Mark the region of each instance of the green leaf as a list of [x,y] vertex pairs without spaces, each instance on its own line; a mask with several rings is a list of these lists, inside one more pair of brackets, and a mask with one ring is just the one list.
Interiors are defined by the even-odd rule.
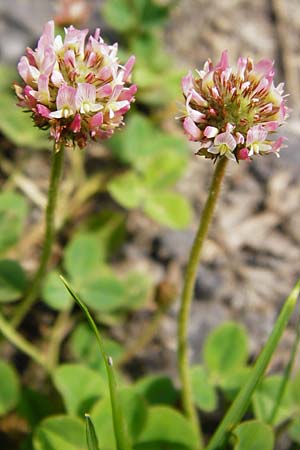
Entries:
[[27,283],[26,276],[21,266],[17,261],[9,260],[0,260],[0,303],[10,302],[16,300],[21,297],[24,292]]
[[69,307],[72,301],[70,296],[66,290],[63,286],[59,278],[59,273],[56,271],[52,271],[47,274],[45,280],[42,291],[42,297],[44,302],[51,308],[55,310],[67,310]]
[[[123,388],[120,392],[120,399],[123,411],[125,411],[125,423],[132,441],[135,443],[145,424],[147,416],[147,405],[145,400],[132,388]],[[108,450],[115,450],[115,443],[113,429],[113,423],[109,398],[105,398],[97,403],[91,413],[92,418],[100,440],[102,447]]]
[[149,296],[151,283],[150,279],[144,274],[140,272],[135,271],[128,273],[124,281],[125,296],[124,303],[124,307],[132,309],[140,308],[145,303]]
[[34,149],[46,149],[50,147],[49,138],[49,131],[43,131],[36,127],[29,113],[25,112],[20,107],[16,106],[17,98],[6,92],[2,92],[0,96],[0,130],[6,137],[8,139],[17,146],[22,148],[27,147]]
[[268,425],[261,422],[254,420],[241,423],[234,431],[233,435],[236,439],[236,442],[234,446],[234,450],[273,450],[275,441],[273,432],[272,428]]
[[244,367],[240,367],[233,371],[229,373],[219,382],[219,385],[228,400],[233,401],[240,389],[247,381],[251,372],[251,367],[245,366]]
[[197,438],[190,422],[183,416],[175,410],[164,406],[157,406],[149,408],[149,409],[147,422],[138,440],[138,444],[149,445],[161,445],[165,442],[167,450],[174,448],[173,446],[178,445],[191,450],[197,448]]
[[[103,359],[99,357],[99,353],[98,344],[95,338],[93,333],[89,327],[87,323],[80,323],[75,329],[71,336],[70,345],[72,354],[81,362],[83,362],[91,368],[99,371],[105,375],[105,365]],[[110,339],[103,339],[103,343],[106,353],[110,355],[114,359],[112,360],[116,360],[123,354],[123,349],[121,345],[114,341]]]
[[63,283],[76,302],[84,313],[89,324],[94,333],[99,345],[100,352],[104,360],[109,384],[110,401],[111,405],[113,421],[113,427],[116,443],[117,450],[131,450],[129,439],[125,425],[125,421],[120,401],[115,378],[112,359],[108,357],[105,351],[103,343],[96,325],[86,306],[75,293],[65,279],[61,277]]
[[299,416],[300,414],[300,382],[299,384],[300,376],[300,371],[298,370],[293,378],[291,379],[290,380],[291,391],[295,406],[298,410]]
[[178,399],[178,393],[169,377],[162,375],[150,375],[145,377],[144,377],[137,382],[134,387],[136,391],[143,395],[149,404],[150,405],[158,405],[160,404],[175,405]]
[[20,394],[20,398],[17,407],[17,412],[29,423],[32,428],[36,426],[40,421],[51,414],[53,414],[55,406],[52,397],[51,400],[46,396],[42,392],[34,390],[25,386],[23,386]]
[[16,372],[14,368],[9,364],[1,360],[0,361],[0,381],[1,379],[0,388],[0,416],[5,414],[15,408],[19,398],[20,390],[20,386],[18,377]]
[[274,326],[271,334],[261,353],[257,359],[255,364],[247,381],[242,388],[223,419],[210,441],[206,449],[207,450],[215,450],[222,446],[227,439],[231,429],[238,424],[246,411],[250,402],[255,389],[261,381],[265,371],[284,331],[295,307],[299,293],[300,287],[300,282],[298,282],[285,302],[278,318]]
[[217,406],[217,395],[214,387],[210,384],[207,372],[205,370],[203,366],[197,365],[190,368],[190,374],[192,389],[192,393],[195,404],[202,410],[207,412],[211,412],[215,410]]
[[16,193],[12,192],[4,192],[0,194],[0,253],[5,252],[8,248],[17,243],[22,234],[26,216],[28,211],[27,204],[24,198],[20,195]]
[[[255,417],[260,420],[265,422],[269,422],[271,415],[276,403],[282,382],[282,376],[276,375],[265,378],[257,388],[253,396],[252,400]],[[293,410],[293,399],[289,383],[287,385],[285,391],[280,403],[275,417],[273,421],[274,425],[278,425],[286,420],[290,417]]]
[[203,351],[203,359],[206,367],[211,371],[212,375],[217,382],[232,372],[239,368],[244,366],[248,357],[248,338],[245,329],[241,326],[233,322],[227,322],[220,325],[209,334],[205,341]]
[[128,2],[123,0],[109,0],[104,3],[102,10],[103,16],[107,24],[119,32],[128,32],[134,28],[135,28],[137,19],[133,12],[132,8]]
[[84,285],[80,289],[80,293],[83,298],[88,306],[98,311],[105,312],[110,312],[115,310],[119,308],[124,305],[125,293],[125,289],[123,284],[115,276],[111,275],[111,276],[100,277],[94,280],[86,280]]
[[89,415],[87,414],[85,414],[86,424],[86,437],[88,448],[88,450],[99,450],[99,447],[97,435],[92,421]]
[[98,214],[94,215],[88,220],[87,225],[89,230],[95,233],[95,235],[99,237],[100,241],[105,253],[105,257],[109,256],[117,250],[121,246],[124,241],[126,234],[125,218],[125,214],[121,212],[107,209],[102,211]]
[[66,248],[64,255],[64,266],[66,270],[76,282],[77,284],[81,282],[81,280],[85,281],[89,279],[95,278],[96,275],[100,274],[100,268],[104,258],[103,242],[97,236],[91,233],[79,233],[72,239]]
[[141,114],[132,114],[126,125],[126,130],[121,134],[115,135],[110,141],[110,146],[113,152],[121,161],[132,164],[135,168],[140,168],[144,160],[155,153],[159,153],[160,149],[156,144],[157,136],[158,132],[147,117]]
[[53,380],[55,386],[62,396],[68,414],[73,415],[81,415],[88,411],[95,402],[101,397],[107,393],[106,383],[96,371],[79,364],[63,364],[56,368],[53,375]]
[[288,433],[290,438],[295,442],[299,444],[300,444],[300,417],[296,417],[292,422],[288,429]]
[[174,150],[163,150],[160,154],[156,155],[151,159],[146,167],[145,174],[145,181],[147,185],[151,188],[158,189],[163,189],[172,186],[182,175],[186,169],[187,159],[185,155],[174,152]]
[[116,201],[126,208],[130,209],[140,207],[145,197],[145,190],[143,180],[135,173],[129,170],[128,172],[119,176],[114,177],[112,181],[108,185],[108,191]]
[[33,439],[34,450],[86,450],[85,437],[85,431],[83,422],[80,419],[63,415],[60,415],[47,418],[42,421],[35,431]]
[[169,6],[165,4],[160,4],[154,0],[134,0],[135,7],[139,14],[139,22],[143,28],[152,32],[153,34],[153,27],[162,26],[168,16],[169,10]]
[[163,191],[159,193],[154,192],[149,194],[146,200],[144,207],[145,213],[160,224],[176,229],[181,229],[187,227],[191,221],[192,211],[189,203],[180,193]]

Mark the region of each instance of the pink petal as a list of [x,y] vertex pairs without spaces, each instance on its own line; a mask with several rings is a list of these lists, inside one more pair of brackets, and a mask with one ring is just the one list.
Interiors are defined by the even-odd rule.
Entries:
[[54,41],[54,21],[52,20],[45,24],[43,32],[40,38],[38,43],[38,47],[39,53],[43,53],[45,51],[46,47],[53,45]]
[[190,70],[187,75],[182,78],[181,84],[184,95],[187,96],[189,95],[190,91],[193,87],[193,80],[192,73]]
[[81,127],[81,117],[79,113],[77,113],[74,118],[72,122],[69,127],[74,133],[78,133],[80,131]]
[[38,113],[43,117],[49,119],[50,117],[50,110],[45,106],[41,104],[37,104],[36,107]]
[[244,80],[244,76],[246,67],[248,62],[247,58],[241,57],[238,59],[237,68],[237,76]]
[[75,98],[76,93],[76,89],[70,86],[64,85],[62,85],[59,89],[56,101],[57,109],[61,109],[67,106],[68,107],[72,110],[75,111],[76,107]]
[[186,117],[183,122],[183,127],[188,136],[189,136],[190,140],[195,141],[200,139],[201,135],[201,130],[198,128],[190,117]]
[[234,150],[236,146],[236,142],[234,138],[231,133],[227,132],[223,132],[225,133],[218,134],[214,140],[214,145],[220,145],[224,144],[232,151]]
[[210,138],[214,138],[219,132],[218,128],[210,126],[208,126],[204,129],[204,133],[203,133],[205,137]]
[[224,50],[221,55],[221,58],[218,64],[216,65],[215,70],[221,69],[219,70],[223,71],[226,70],[229,66],[228,54],[228,50]]
[[244,144],[245,139],[243,135],[239,132],[238,131],[235,135],[236,143],[239,144]]
[[254,126],[248,130],[247,135],[246,144],[247,146],[255,142],[263,142],[266,138],[268,133],[269,132],[262,127],[264,126],[258,125],[256,126]]
[[245,147],[241,149],[238,152],[238,159],[241,160],[250,160],[249,154],[249,150]]
[[89,123],[91,128],[96,128],[102,125],[103,121],[103,114],[102,112],[98,112],[90,119]]
[[135,56],[133,54],[128,60],[125,65],[124,68],[125,70],[123,76],[123,81],[125,82],[127,81],[129,77],[136,60]]
[[76,93],[75,100],[76,108],[79,109],[82,105],[83,102],[86,102],[95,103],[96,97],[96,88],[94,85],[87,83],[78,83],[78,87]]
[[127,88],[123,88],[123,89],[118,98],[118,101],[125,100],[132,101],[135,94],[136,94],[137,90],[137,86],[134,84]]

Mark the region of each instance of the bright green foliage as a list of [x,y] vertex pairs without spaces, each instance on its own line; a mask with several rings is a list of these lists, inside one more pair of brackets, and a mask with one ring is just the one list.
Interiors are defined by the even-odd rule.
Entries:
[[128,432],[126,427],[125,418],[116,381],[115,373],[113,365],[113,360],[107,355],[99,332],[95,322],[86,306],[73,290],[65,279],[61,277],[62,282],[84,314],[87,321],[98,343],[99,353],[104,360],[109,388],[109,399],[111,407],[113,429],[116,446],[116,450],[131,450],[131,447]]
[[42,421],[35,431],[33,440],[34,450],[56,450],[60,449],[65,450],[86,450],[85,435],[85,430],[83,421],[77,418],[64,415],[50,417]]
[[85,414],[86,424],[86,437],[88,448],[88,450],[99,450],[99,445],[97,435],[92,421],[89,415],[87,414]]
[[144,209],[146,214],[160,224],[176,229],[186,228],[191,220],[192,212],[189,204],[183,196],[177,193],[171,192],[154,192],[149,195],[145,201]]
[[[274,375],[266,378],[262,382],[257,388],[253,396],[252,402],[255,415],[258,419],[265,422],[269,422],[278,397],[278,393],[282,382],[282,376],[278,375]],[[288,383],[281,401],[275,418],[273,422],[275,426],[278,425],[289,418],[293,409],[293,400],[290,383]]]
[[88,411],[98,398],[107,394],[108,390],[106,380],[95,371],[79,364],[64,364],[57,367],[54,372],[53,376],[53,380],[56,387],[61,394],[68,414],[82,416],[87,411]]
[[0,193],[0,254],[6,251],[10,247],[17,243],[22,234],[28,210],[26,201],[21,195],[11,191]]
[[[99,312],[108,313],[121,309],[134,309],[142,304],[147,298],[149,294],[150,284],[149,278],[144,274],[137,272],[129,272],[122,280],[113,273],[104,260],[106,253],[103,245],[103,241],[98,232],[81,232],[74,236],[65,249],[63,260],[63,266],[69,277],[72,281],[74,287],[84,299],[88,306]],[[51,308],[60,310],[67,309],[70,304],[70,296],[57,277],[57,271],[53,271],[48,274],[45,281],[43,289],[43,299]]]
[[[155,126],[146,116],[136,113],[132,113],[127,122],[126,127],[121,134],[115,134],[109,142],[109,145],[113,153],[123,162],[131,165],[139,172],[144,173],[148,170],[151,175],[153,172],[153,164],[157,165],[161,164],[160,169],[163,168],[162,173],[152,175],[152,177],[159,175],[160,180],[167,174],[170,178],[170,170],[172,174],[172,183],[174,183],[186,168],[187,162],[187,151],[186,144],[182,137],[173,136],[164,132]],[[167,156],[165,162],[162,156]]]
[[22,268],[17,261],[11,260],[0,260],[0,303],[13,301],[21,297],[26,287],[27,283],[26,276]]
[[142,35],[133,41],[129,51],[136,55],[137,61],[135,66],[133,79],[139,88],[137,95],[137,101],[153,108],[163,107],[177,99],[179,101],[178,87],[184,73],[173,66],[170,62],[170,56],[166,54],[161,44],[162,43],[161,36],[152,34],[154,35]]
[[[138,437],[143,429],[146,422],[148,413],[146,400],[131,388],[124,388],[119,391],[120,396],[119,396],[127,428],[131,439],[133,443],[137,441]],[[108,450],[115,450],[115,442],[110,400],[108,397],[98,402],[91,412],[91,416],[101,443],[102,447]]]
[[234,450],[273,450],[274,446],[274,435],[273,431],[271,427],[261,422],[254,420],[241,423],[234,431],[233,435],[236,440],[234,447]]
[[131,33],[147,31],[153,31],[153,27],[162,25],[168,16],[169,6],[160,4],[154,0],[112,0],[105,3],[102,11],[105,19],[111,27],[122,33]]
[[181,139],[169,136],[158,130],[144,116],[135,114],[131,117],[121,139],[119,134],[112,140],[111,145],[112,149],[121,160],[130,164],[135,168],[114,178],[108,185],[108,190],[115,200],[128,209],[140,208],[150,217],[157,222],[172,228],[184,228],[189,224],[192,216],[191,208],[188,202],[181,194],[170,191],[170,189],[182,175],[186,167],[187,157],[185,146]]
[[173,409],[163,406],[156,406],[149,408],[148,418],[144,429],[139,437],[137,449],[142,450],[150,448],[162,448],[167,450],[180,449],[193,450],[197,448],[197,441],[192,426],[185,417]]
[[21,109],[16,107],[17,99],[12,92],[11,86],[16,77],[15,68],[10,66],[0,65],[0,130],[11,142],[20,147],[29,147],[33,149],[49,148],[48,134],[33,126],[32,120],[29,113],[24,113]]
[[300,281],[295,286],[286,300],[277,319],[270,336],[255,363],[248,378],[240,390],[237,396],[228,410],[211,439],[207,447],[207,450],[214,450],[224,445],[232,428],[238,425],[248,408],[256,388],[262,380],[267,367],[292,314],[295,308],[299,294],[300,286]]
[[69,294],[63,286],[59,278],[59,271],[53,270],[46,275],[42,294],[44,302],[51,308],[55,310],[64,310],[68,309],[71,303],[71,299]]
[[223,379],[229,373],[244,366],[248,357],[248,339],[245,329],[239,325],[233,322],[228,322],[214,329],[206,340],[204,345],[203,354],[204,361],[206,366],[217,379]]
[[40,391],[29,388],[23,385],[20,394],[20,396],[17,407],[17,413],[27,420],[27,421],[32,428],[36,426],[43,419],[55,412],[55,402],[53,398],[50,398]]
[[[98,346],[93,333],[89,327],[86,323],[80,323],[74,330],[71,336],[70,342],[70,346],[73,356],[78,360],[84,363],[89,367],[96,370],[101,372],[101,374],[105,374],[104,361],[99,356],[99,351]],[[113,359],[115,362],[122,355],[123,351],[121,345],[116,342],[109,339],[103,339],[103,343],[105,350]]]
[[13,409],[14,409],[17,404],[19,398],[20,392],[20,387],[18,377],[16,373],[14,368],[9,364],[1,360],[0,361],[0,417]]
[[140,379],[135,385],[136,391],[143,395],[147,401],[149,405],[153,405],[166,404],[170,406],[174,405],[178,399],[178,393],[169,377],[161,375],[150,375]]
[[292,422],[288,429],[288,433],[290,438],[295,442],[299,444],[300,444],[300,417],[296,417]]
[[210,382],[207,372],[204,367],[199,365],[197,366],[193,366],[190,371],[191,382],[192,384],[193,396],[195,403],[201,410],[205,411],[210,412],[215,410],[217,405],[217,396],[216,391],[214,387]]

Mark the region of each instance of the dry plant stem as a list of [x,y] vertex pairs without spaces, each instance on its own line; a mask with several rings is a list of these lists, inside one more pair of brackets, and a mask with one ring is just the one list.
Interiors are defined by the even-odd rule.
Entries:
[[69,308],[60,312],[59,313],[53,326],[51,332],[48,348],[48,354],[47,358],[49,367],[52,372],[55,369],[59,361],[60,352],[61,344],[64,339],[69,332],[72,327],[73,323],[70,317],[70,312],[72,308],[71,304]]
[[18,327],[28,312],[36,301],[38,297],[42,281],[46,271],[48,262],[50,257],[55,234],[55,211],[57,199],[58,188],[63,164],[64,148],[61,144],[59,152],[54,145],[52,156],[52,160],[50,181],[48,193],[48,200],[46,210],[46,226],[44,242],[39,264],[38,268],[35,274],[31,284],[24,298],[16,312],[12,322],[13,327]]
[[125,351],[123,355],[116,362],[117,366],[121,366],[127,364],[132,358],[143,350],[152,340],[155,335],[163,317],[164,317],[165,311],[161,309],[158,309],[149,323],[143,331],[131,345]]
[[196,275],[200,259],[202,247],[208,231],[219,194],[228,159],[224,157],[217,163],[207,198],[201,218],[198,230],[192,247],[186,271],[178,321],[178,365],[182,389],[182,405],[185,413],[193,425],[199,437],[199,449],[203,449],[204,445],[201,427],[198,420],[197,413],[193,402],[191,384],[189,374],[188,341],[188,324],[195,283]]
[[46,371],[50,371],[46,360],[42,354],[29,342],[13,328],[9,322],[7,322],[5,318],[0,314],[0,331],[7,340],[11,342],[14,346],[20,350],[28,356],[34,361],[38,364],[42,366]]

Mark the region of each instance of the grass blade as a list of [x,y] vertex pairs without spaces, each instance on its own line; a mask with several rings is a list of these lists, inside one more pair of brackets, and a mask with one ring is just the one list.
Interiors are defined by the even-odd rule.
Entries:
[[97,437],[93,423],[89,415],[87,414],[85,414],[86,424],[86,437],[88,448],[88,450],[99,450],[99,446]]
[[222,447],[226,441],[231,430],[239,423],[246,411],[250,402],[253,393],[258,384],[261,380],[281,337],[292,314],[296,304],[300,289],[300,280],[294,288],[287,299],[275,324],[272,332],[268,340],[261,353],[257,359],[250,376],[248,380],[237,396],[211,439],[205,450],[216,450]]
[[75,301],[83,311],[90,326],[93,331],[98,342],[101,354],[104,360],[108,378],[110,397],[115,438],[117,450],[131,450],[131,445],[130,445],[120,401],[119,402],[117,387],[114,373],[112,357],[107,356],[97,327],[87,307],[76,294],[72,289],[64,277],[60,276],[60,277],[66,288]]
[[300,341],[300,317],[298,317],[296,328],[296,333],[295,338],[287,366],[285,368],[281,385],[277,395],[276,401],[272,412],[268,421],[269,425],[273,425],[279,408],[287,386],[289,380],[291,375],[297,353],[298,348]]

